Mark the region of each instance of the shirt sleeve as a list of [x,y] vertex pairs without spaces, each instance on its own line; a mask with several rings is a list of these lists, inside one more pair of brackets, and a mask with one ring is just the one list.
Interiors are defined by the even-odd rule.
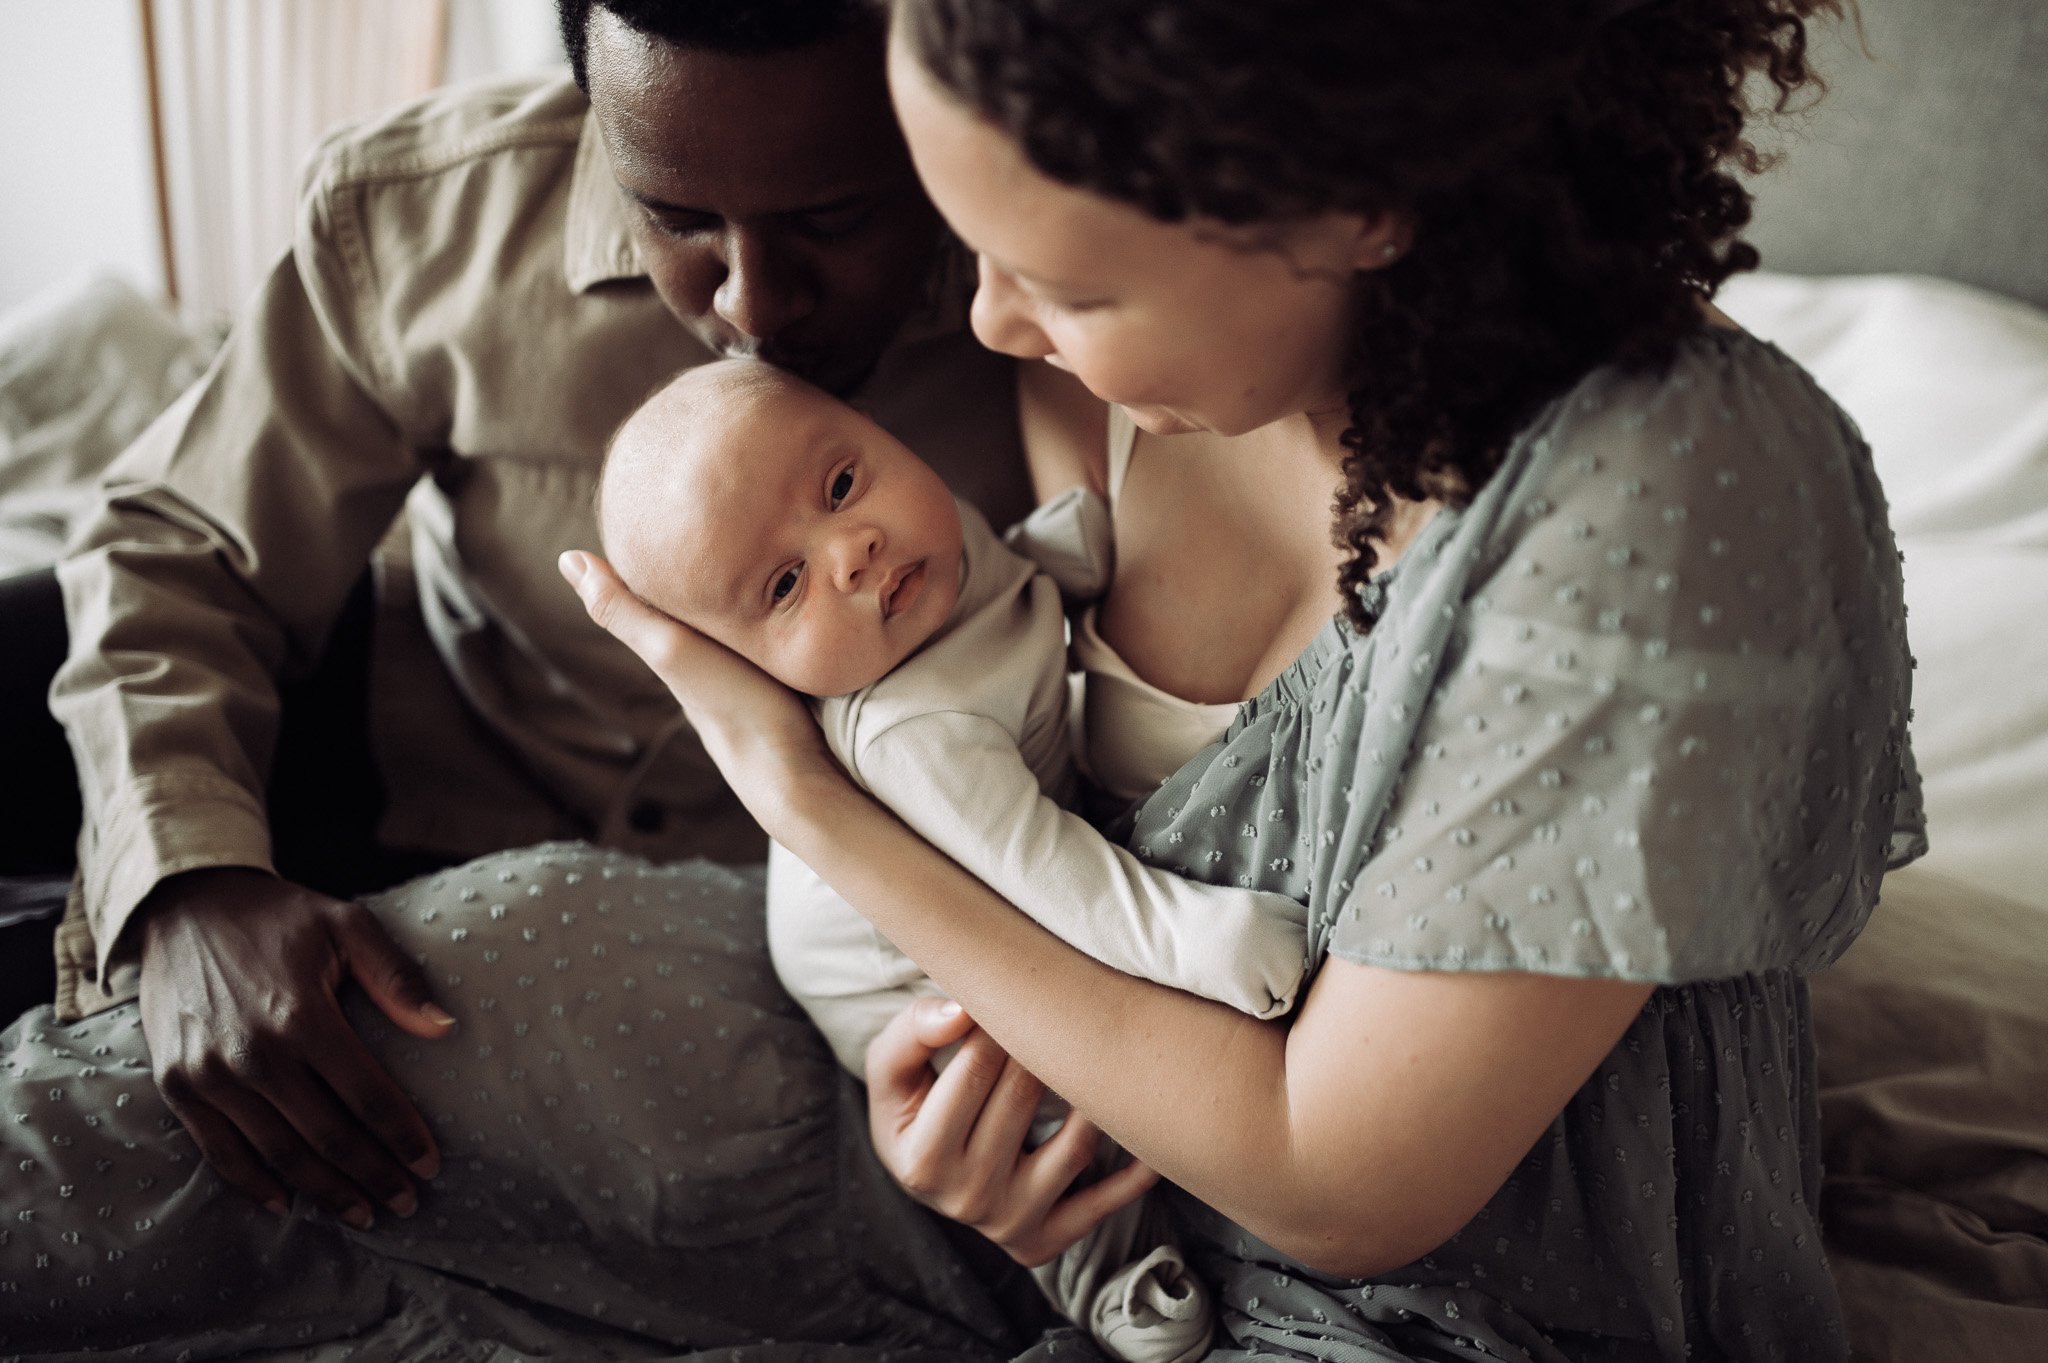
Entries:
[[1831,961],[1861,927],[1898,839],[1919,817],[1905,729],[1910,675],[1896,550],[1862,440],[1789,360],[1725,346],[1664,380],[1594,386],[1541,435],[1467,591],[1442,674],[1412,697],[1425,709],[1387,815],[1331,929],[1330,951],[1349,960],[1408,968],[1496,969],[1676,982]]
[[87,813],[80,848],[82,899],[104,978],[133,910],[159,881],[180,871],[215,866],[271,866],[264,790],[278,722],[277,680],[310,670],[347,595],[423,467],[374,392],[376,366],[355,326],[364,236],[345,195],[323,193],[317,181],[304,198],[296,248],[279,261],[205,375],[112,464],[101,483],[99,505],[59,569],[71,635],[70,655],[52,685],[52,709],[68,730]]
[[1227,1004],[1259,1018],[1279,1016],[1292,1007],[1304,973],[1306,908],[1286,896],[1199,883],[1147,865],[1045,795],[1005,729],[985,716],[949,711],[905,719],[876,734],[861,747],[854,765],[857,776],[915,831],[1049,931],[1110,967]]

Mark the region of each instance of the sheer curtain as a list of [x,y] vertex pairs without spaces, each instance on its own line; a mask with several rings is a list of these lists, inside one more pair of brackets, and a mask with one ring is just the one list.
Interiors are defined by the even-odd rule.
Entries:
[[341,120],[367,115],[428,91],[441,81],[448,29],[448,0],[139,0],[151,90],[152,132],[167,281],[174,298],[189,316],[219,316],[237,310],[291,238],[294,201],[304,160],[324,132]]

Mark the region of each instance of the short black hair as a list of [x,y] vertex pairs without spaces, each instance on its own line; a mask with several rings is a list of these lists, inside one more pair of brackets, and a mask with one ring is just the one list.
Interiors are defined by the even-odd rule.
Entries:
[[859,24],[879,24],[887,11],[877,0],[555,0],[563,43],[578,87],[588,90],[585,56],[588,24],[593,9],[603,9],[637,32],[681,46],[737,54],[758,54],[799,50],[831,39]]

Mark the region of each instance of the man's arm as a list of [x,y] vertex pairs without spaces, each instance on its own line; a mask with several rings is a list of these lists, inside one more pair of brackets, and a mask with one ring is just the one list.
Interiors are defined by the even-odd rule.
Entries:
[[334,997],[344,979],[359,978],[406,1029],[439,1036],[423,981],[360,911],[273,876],[264,795],[278,725],[278,679],[311,668],[340,607],[421,471],[417,455],[374,392],[376,364],[348,332],[350,293],[327,202],[315,186],[296,250],[278,265],[208,373],[108,470],[101,510],[60,570],[72,641],[51,700],[72,741],[86,804],[80,887],[95,943],[98,978],[140,956],[143,1020],[161,1086],[208,1156],[239,1187],[273,1204],[292,1186],[361,1221],[374,1200],[402,1208],[412,1195],[406,1167],[431,1168],[433,1145],[424,1123],[353,1038]]

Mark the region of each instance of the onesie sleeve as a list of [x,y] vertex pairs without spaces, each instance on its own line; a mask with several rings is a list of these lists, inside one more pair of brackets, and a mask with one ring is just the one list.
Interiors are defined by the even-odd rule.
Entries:
[[1704,343],[1664,376],[1591,384],[1538,429],[1466,587],[1440,673],[1413,693],[1421,717],[1386,815],[1330,926],[1329,950],[1348,960],[1407,968],[1517,970],[1671,983],[1831,961],[1863,925],[1884,869],[1919,842],[1918,799],[1906,738],[1910,675],[1897,556],[1866,448],[1849,423],[1790,361],[1747,338]]
[[1305,969],[1306,908],[1284,895],[1205,884],[1150,867],[1044,794],[1006,729],[983,715],[944,711],[903,719],[861,744],[854,765],[857,777],[919,834],[1060,939],[1118,970],[1221,1002],[1259,1018],[1279,1016],[1292,1008]]
[[1109,508],[1103,498],[1091,488],[1075,485],[1051,499],[1014,526],[1004,536],[1005,545],[1028,558],[1059,585],[1062,595],[1070,600],[1093,600],[1106,592],[1113,569],[1113,541]]

